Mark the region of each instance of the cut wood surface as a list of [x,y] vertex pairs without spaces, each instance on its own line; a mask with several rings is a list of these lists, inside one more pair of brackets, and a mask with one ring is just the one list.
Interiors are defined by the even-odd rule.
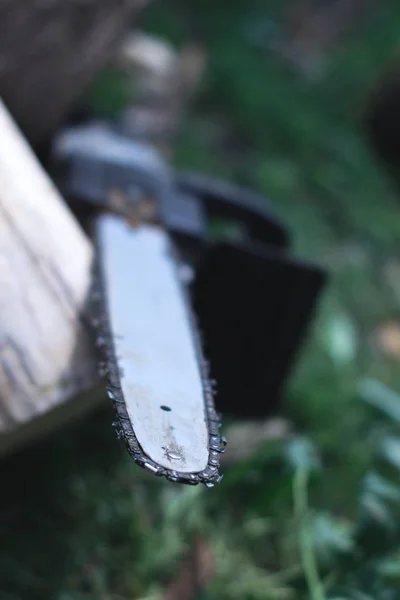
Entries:
[[55,188],[41,167],[2,103],[0,101],[0,447],[10,445],[9,435],[17,436],[18,430],[56,408],[85,390],[92,389],[97,380],[91,337],[83,322],[82,315],[88,296],[93,249],[91,245]]

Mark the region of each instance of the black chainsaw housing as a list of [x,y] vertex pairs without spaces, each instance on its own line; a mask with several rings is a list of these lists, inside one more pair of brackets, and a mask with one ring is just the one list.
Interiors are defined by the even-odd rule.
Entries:
[[[105,207],[112,189],[123,189],[128,193],[142,189],[157,199],[163,223],[173,237],[185,262],[191,266],[195,274],[190,290],[212,376],[217,382],[216,407],[224,413],[243,418],[265,417],[279,409],[283,389],[299,351],[304,343],[316,305],[327,278],[325,271],[318,266],[300,261],[290,254],[291,235],[284,221],[278,217],[270,201],[257,193],[198,173],[174,173],[146,148],[142,153],[139,144],[101,126],[99,139],[104,146],[99,145],[95,154],[84,153],[78,141],[64,164],[61,188],[68,199]],[[109,153],[107,143],[114,144],[115,152]],[[220,228],[212,227],[217,219]]]
[[208,237],[196,265],[196,276],[192,285],[192,297],[203,339],[205,354],[209,358],[211,374],[217,384],[216,406],[221,412],[243,418],[261,418],[279,410],[285,383],[309,329],[316,305],[327,278],[325,271],[318,266],[298,260],[289,254],[290,238],[288,229],[278,217],[267,199],[255,193],[228,183],[198,174],[182,174],[177,177],[180,188],[203,204],[209,219],[217,214],[221,218],[234,219],[246,225],[246,235],[239,241]]

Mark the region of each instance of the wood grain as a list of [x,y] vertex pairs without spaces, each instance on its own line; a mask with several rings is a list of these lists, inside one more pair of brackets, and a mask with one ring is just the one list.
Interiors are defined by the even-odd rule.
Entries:
[[82,315],[88,295],[93,251],[90,243],[69,211],[63,200],[42,169],[2,103],[0,101],[0,434],[14,430],[48,412],[85,390],[92,388],[98,382],[89,331],[83,324]]

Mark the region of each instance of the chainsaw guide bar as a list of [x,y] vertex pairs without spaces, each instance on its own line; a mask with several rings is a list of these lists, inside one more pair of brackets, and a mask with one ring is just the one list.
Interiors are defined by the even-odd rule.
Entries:
[[[97,253],[92,309],[103,375],[106,380],[108,396],[113,402],[117,417],[114,424],[119,438],[123,440],[129,453],[138,465],[157,476],[165,476],[169,481],[194,485],[202,483],[211,488],[223,478],[219,474],[220,455],[224,450],[226,442],[220,435],[220,416],[215,410],[213,385],[208,376],[208,365],[202,354],[200,337],[185,285],[180,276],[177,252],[165,230],[147,224],[133,229],[119,217],[106,214],[95,219],[95,242]],[[130,312],[130,318],[124,322],[126,311]],[[116,260],[120,267],[115,269]]]

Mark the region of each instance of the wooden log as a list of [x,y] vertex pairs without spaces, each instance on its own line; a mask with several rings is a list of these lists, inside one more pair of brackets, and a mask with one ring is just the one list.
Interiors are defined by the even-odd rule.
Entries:
[[1,0],[0,5],[0,95],[31,143],[36,144],[43,142],[65,116],[99,70],[112,58],[125,32],[132,28],[134,20],[149,0]]
[[[61,406],[84,391],[92,389],[98,383],[91,337],[82,317],[90,285],[90,277],[93,248],[50,180],[44,172],[2,103],[0,101],[0,447],[8,449],[20,439],[21,430],[28,439],[34,430],[42,427],[40,417]],[[76,406],[71,405],[70,412],[76,411]],[[68,411],[64,406],[63,419]]]

